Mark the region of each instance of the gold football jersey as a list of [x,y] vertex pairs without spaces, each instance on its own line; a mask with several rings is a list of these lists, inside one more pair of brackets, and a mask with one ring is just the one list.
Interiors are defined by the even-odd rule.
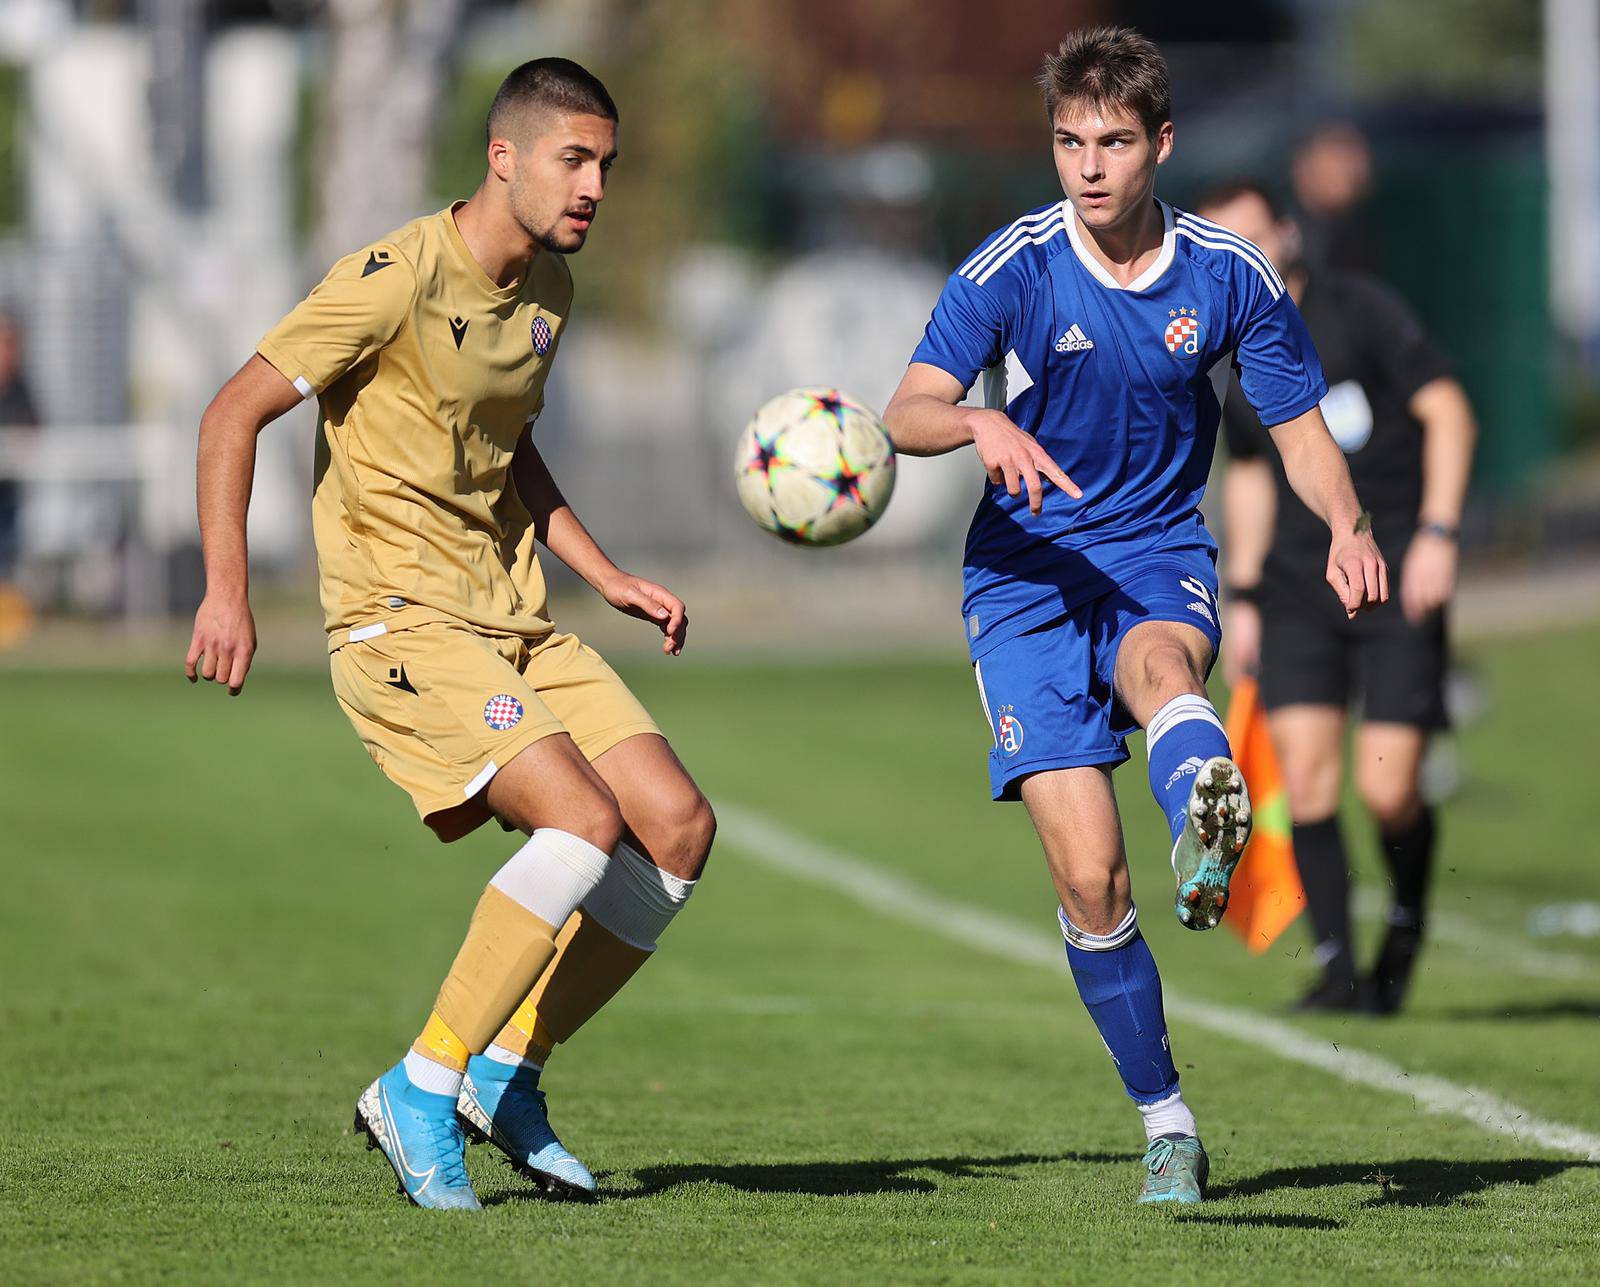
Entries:
[[420,219],[339,261],[318,286],[263,339],[257,351],[304,394],[320,398],[313,522],[330,650],[357,638],[430,620],[454,619],[490,633],[538,637],[551,631],[531,519],[511,480],[511,461],[521,435],[543,406],[543,388],[572,302],[572,282],[563,256],[540,250],[521,283],[502,289],[474,260],[455,223],[453,208]]

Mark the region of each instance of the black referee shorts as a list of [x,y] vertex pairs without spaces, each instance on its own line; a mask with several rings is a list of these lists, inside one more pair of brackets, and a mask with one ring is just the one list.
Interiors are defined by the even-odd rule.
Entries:
[[1447,634],[1444,613],[1436,613],[1418,625],[1407,620],[1396,600],[1348,621],[1333,592],[1320,583],[1292,591],[1266,591],[1261,600],[1262,629],[1260,691],[1267,710],[1295,704],[1333,705],[1344,709],[1358,704],[1365,719],[1432,730],[1446,726],[1442,687],[1447,657]]

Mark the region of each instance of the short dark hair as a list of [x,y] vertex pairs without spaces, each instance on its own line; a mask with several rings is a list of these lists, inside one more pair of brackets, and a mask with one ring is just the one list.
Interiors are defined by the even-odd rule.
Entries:
[[512,120],[532,110],[547,113],[573,113],[599,116],[618,121],[616,106],[602,82],[578,63],[562,57],[549,57],[527,61],[509,73],[501,84],[489,110],[486,123],[486,142],[499,134],[503,137]]
[[1239,176],[1217,183],[1206,189],[1196,201],[1194,207],[1198,211],[1226,205],[1242,197],[1255,197],[1264,204],[1274,222],[1282,220],[1286,213],[1283,204],[1264,182],[1248,176]]
[[1107,25],[1077,31],[1062,42],[1055,53],[1046,55],[1038,80],[1048,117],[1053,123],[1058,106],[1065,102],[1084,101],[1100,107],[1118,107],[1138,117],[1151,137],[1172,117],[1168,66],[1156,45],[1133,28]]

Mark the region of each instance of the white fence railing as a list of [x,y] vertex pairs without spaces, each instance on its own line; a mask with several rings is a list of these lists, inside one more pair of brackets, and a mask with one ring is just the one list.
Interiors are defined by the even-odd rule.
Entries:
[[119,564],[118,607],[130,617],[162,617],[171,609],[170,556],[179,542],[172,519],[191,493],[193,473],[176,454],[176,436],[171,425],[155,422],[105,426],[67,426],[0,429],[0,478],[19,482],[16,518],[19,580],[35,579],[43,567],[97,557]]

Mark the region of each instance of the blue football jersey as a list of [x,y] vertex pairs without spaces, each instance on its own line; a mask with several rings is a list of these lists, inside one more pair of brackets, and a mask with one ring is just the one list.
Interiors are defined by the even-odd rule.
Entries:
[[1032,212],[992,235],[950,276],[912,361],[938,366],[970,389],[981,371],[987,373],[985,399],[1036,439],[1085,493],[1080,501],[1046,483],[1041,514],[1031,515],[1025,490],[1011,498],[1003,485],[986,484],[967,536],[963,607],[973,656],[1115,588],[1119,577],[1153,551],[1199,547],[1216,552],[1198,509],[1211,463],[1221,410],[1212,375],[1230,355],[1246,395],[1265,426],[1287,422],[1316,406],[1327,392],[1320,362],[1297,309],[1265,255],[1248,240],[1160,201],[1165,230],[1159,256],[1135,282],[1122,288],[1086,249],[1070,203],[1062,201]]

